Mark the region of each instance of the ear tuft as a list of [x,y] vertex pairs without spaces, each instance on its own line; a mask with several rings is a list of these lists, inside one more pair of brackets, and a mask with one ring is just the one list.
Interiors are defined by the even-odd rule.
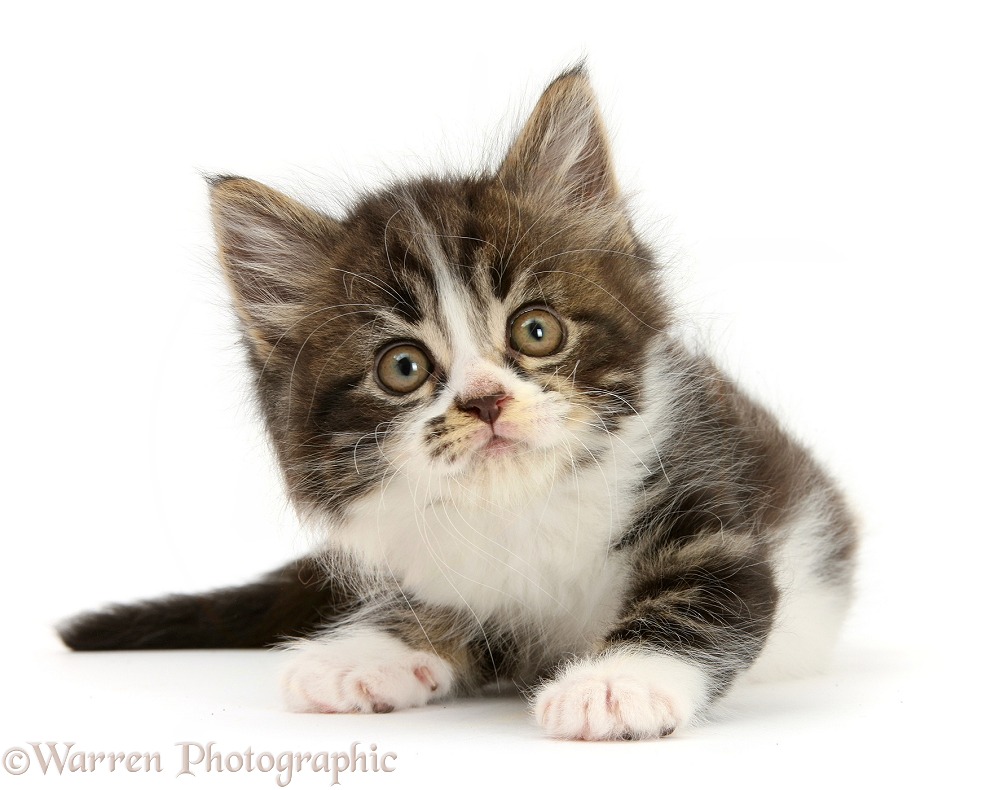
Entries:
[[593,89],[583,63],[560,75],[547,87],[518,137],[511,147],[498,173],[498,178],[510,187],[575,204],[594,205],[617,200],[620,193],[615,176],[608,137]]

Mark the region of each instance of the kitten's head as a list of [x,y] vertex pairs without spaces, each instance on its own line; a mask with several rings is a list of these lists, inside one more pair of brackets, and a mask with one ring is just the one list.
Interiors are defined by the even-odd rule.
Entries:
[[408,479],[414,498],[530,493],[607,452],[614,432],[642,407],[644,367],[653,365],[653,341],[668,320],[654,269],[623,208],[601,116],[585,73],[574,69],[550,84],[496,174],[466,179],[425,179],[397,185],[362,199],[345,218],[333,219],[255,182],[238,178],[217,179],[212,188],[213,213],[222,262],[244,329],[267,423],[296,504],[334,517],[396,476]]

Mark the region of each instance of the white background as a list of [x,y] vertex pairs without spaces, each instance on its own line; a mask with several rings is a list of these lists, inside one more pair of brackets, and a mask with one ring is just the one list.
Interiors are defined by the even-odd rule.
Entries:
[[[340,3],[123,4],[89,3],[19,4],[0,24],[2,384],[2,677],[0,751],[32,741],[75,741],[82,750],[161,752],[163,774],[42,777],[36,765],[6,786],[139,786],[145,782],[274,787],[272,774],[205,774],[177,779],[180,740],[216,741],[222,751],[340,751],[356,740],[398,753],[395,773],[345,776],[345,787],[592,787],[637,780],[651,786],[738,784],[765,787],[982,784],[982,744],[991,734],[992,400],[991,321],[995,155],[993,26],[983,3],[680,3],[380,3],[366,10]],[[708,723],[657,743],[573,744],[543,740],[517,698],[463,702],[386,716],[295,716],[282,712],[275,684],[279,657],[262,653],[70,655],[54,639],[51,623],[83,607],[246,580],[305,550],[253,412],[231,314],[213,262],[202,172],[248,175],[332,208],[392,176],[494,163],[547,81],[585,55],[616,141],[618,168],[648,237],[671,263],[675,294],[730,369],[782,415],[839,477],[866,522],[860,598],[829,675],[734,692]],[[328,776],[305,773],[291,787],[328,786]]]

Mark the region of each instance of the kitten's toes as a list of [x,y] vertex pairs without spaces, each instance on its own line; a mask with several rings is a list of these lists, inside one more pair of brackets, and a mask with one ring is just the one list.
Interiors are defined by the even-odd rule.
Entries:
[[668,656],[631,653],[616,653],[582,661],[568,667],[541,689],[534,702],[534,710],[539,724],[549,736],[566,739],[597,740],[654,738],[668,735],[689,720],[705,701],[706,694],[705,675],[691,665]]
[[384,634],[369,632],[321,642],[308,642],[294,648],[296,656],[283,673],[282,686],[286,703],[292,711],[328,713],[367,712],[380,713],[423,705],[431,700],[448,694],[453,685],[453,673],[450,664],[433,653],[414,650],[395,638]]

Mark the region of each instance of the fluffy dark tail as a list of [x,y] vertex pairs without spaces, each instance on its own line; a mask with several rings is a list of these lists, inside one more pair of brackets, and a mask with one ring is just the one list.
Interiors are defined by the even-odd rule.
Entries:
[[347,613],[351,608],[350,597],[344,589],[335,584],[312,558],[303,558],[268,574],[258,581],[244,586],[225,588],[202,594],[174,595],[159,599],[111,607],[78,615],[57,626],[58,633],[67,646],[78,651],[113,650],[227,648],[258,648],[275,644],[286,638],[310,634],[321,625]]

